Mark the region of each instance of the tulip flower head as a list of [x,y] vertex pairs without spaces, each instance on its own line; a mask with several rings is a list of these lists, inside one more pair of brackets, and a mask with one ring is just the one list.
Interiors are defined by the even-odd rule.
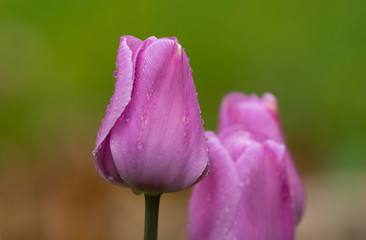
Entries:
[[276,99],[271,94],[265,94],[261,99],[256,96],[247,96],[243,94],[235,93],[227,95],[222,104],[220,114],[219,135],[209,131],[205,133],[208,139],[210,163],[210,174],[194,187],[189,208],[190,221],[189,230],[189,240],[220,240],[224,239],[231,240],[293,240],[295,227],[302,215],[304,204],[304,192],[301,182],[285,144],[282,132],[279,124]]
[[117,57],[115,90],[98,134],[94,151],[95,165],[100,175],[109,182],[118,185],[130,187],[135,190],[152,193],[173,192],[181,190],[190,186],[196,182],[205,171],[208,160],[204,130],[202,126],[199,106],[195,87],[189,62],[184,50],[175,38],[160,38],[151,37],[143,41],[131,36],[121,36]]
[[[233,93],[228,95],[227,95],[223,101],[220,112],[219,131],[221,132],[230,127],[239,128],[251,134],[251,135],[256,141],[263,142],[267,140],[271,140],[285,145],[285,139],[281,129],[278,110],[278,104],[275,96],[269,93],[264,94],[261,99],[254,95],[249,95],[249,96],[239,93]],[[290,186],[290,192],[292,199],[292,205],[294,212],[295,222],[298,223],[302,216],[305,203],[305,195],[302,183],[291,156],[287,148],[286,147],[284,154],[286,169]]]

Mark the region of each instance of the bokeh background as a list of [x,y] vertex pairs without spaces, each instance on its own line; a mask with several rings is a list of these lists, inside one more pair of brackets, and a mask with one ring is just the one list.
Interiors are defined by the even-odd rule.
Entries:
[[[256,1],[193,1],[155,1],[33,0],[0,0],[0,240],[41,239],[59,240],[70,239],[142,239],[144,200],[142,196],[135,196],[127,189],[121,189],[105,182],[95,171],[91,152],[94,146],[96,135],[114,89],[113,71],[115,67],[116,53],[121,35],[133,35],[143,39],[153,35],[158,37],[177,36],[190,59],[206,129],[216,130],[219,103],[226,92],[235,91],[250,93],[272,92],[279,100],[281,119],[288,143],[307,190],[307,208],[305,216],[297,229],[297,240],[321,239],[326,240],[366,240],[366,103],[365,99],[366,83],[366,0]],[[187,217],[186,209],[190,193],[189,189],[179,193],[164,195],[161,202],[160,239],[186,239]]]

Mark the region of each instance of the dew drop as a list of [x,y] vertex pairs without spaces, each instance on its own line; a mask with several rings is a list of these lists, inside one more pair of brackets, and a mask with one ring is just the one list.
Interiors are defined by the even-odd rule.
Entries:
[[126,122],[130,122],[130,117],[127,117],[126,120]]
[[114,71],[113,73],[113,77],[116,78],[117,78],[117,71]]
[[206,200],[208,202],[212,201],[211,200],[211,194],[208,194]]
[[143,112],[142,119],[146,121],[148,118],[148,112],[146,108],[144,108]]
[[142,143],[139,139],[136,146],[136,147],[139,151],[142,147]]

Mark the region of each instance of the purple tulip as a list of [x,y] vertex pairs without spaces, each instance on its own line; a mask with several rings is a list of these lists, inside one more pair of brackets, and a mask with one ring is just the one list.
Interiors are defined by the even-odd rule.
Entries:
[[[265,93],[261,99],[254,95],[247,96],[241,93],[233,93],[226,96],[223,101],[220,111],[219,132],[221,132],[226,128],[234,126],[249,132],[254,139],[262,143],[267,140],[273,140],[279,143],[285,144],[285,140],[280,126],[278,110],[278,104],[276,99],[271,93]],[[291,197],[295,220],[297,224],[302,217],[305,203],[305,195],[303,186],[300,178],[290,154],[286,149],[284,158],[286,165]]]
[[224,100],[221,108],[219,130],[218,137],[212,132],[205,132],[208,140],[210,163],[210,174],[194,187],[189,208],[190,221],[189,230],[189,240],[220,240],[224,239],[231,240],[237,239],[260,240],[294,240],[294,229],[302,214],[304,202],[304,191],[298,175],[283,141],[283,136],[279,126],[276,100],[271,94],[265,94],[261,100],[254,96],[248,96],[235,93],[227,96]]
[[117,57],[115,90],[98,134],[94,151],[95,165],[100,175],[109,182],[118,185],[127,186],[142,192],[157,193],[178,191],[193,185],[206,171],[208,159],[205,140],[205,135],[201,120],[199,105],[189,62],[184,50],[175,38],[159,38],[151,37],[143,41],[131,36],[121,36]]

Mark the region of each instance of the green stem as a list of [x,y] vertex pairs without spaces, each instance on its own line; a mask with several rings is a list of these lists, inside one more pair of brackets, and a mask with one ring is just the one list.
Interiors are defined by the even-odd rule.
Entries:
[[152,195],[145,193],[145,223],[144,240],[157,240],[158,222],[159,206],[160,198],[161,194],[153,195]]

